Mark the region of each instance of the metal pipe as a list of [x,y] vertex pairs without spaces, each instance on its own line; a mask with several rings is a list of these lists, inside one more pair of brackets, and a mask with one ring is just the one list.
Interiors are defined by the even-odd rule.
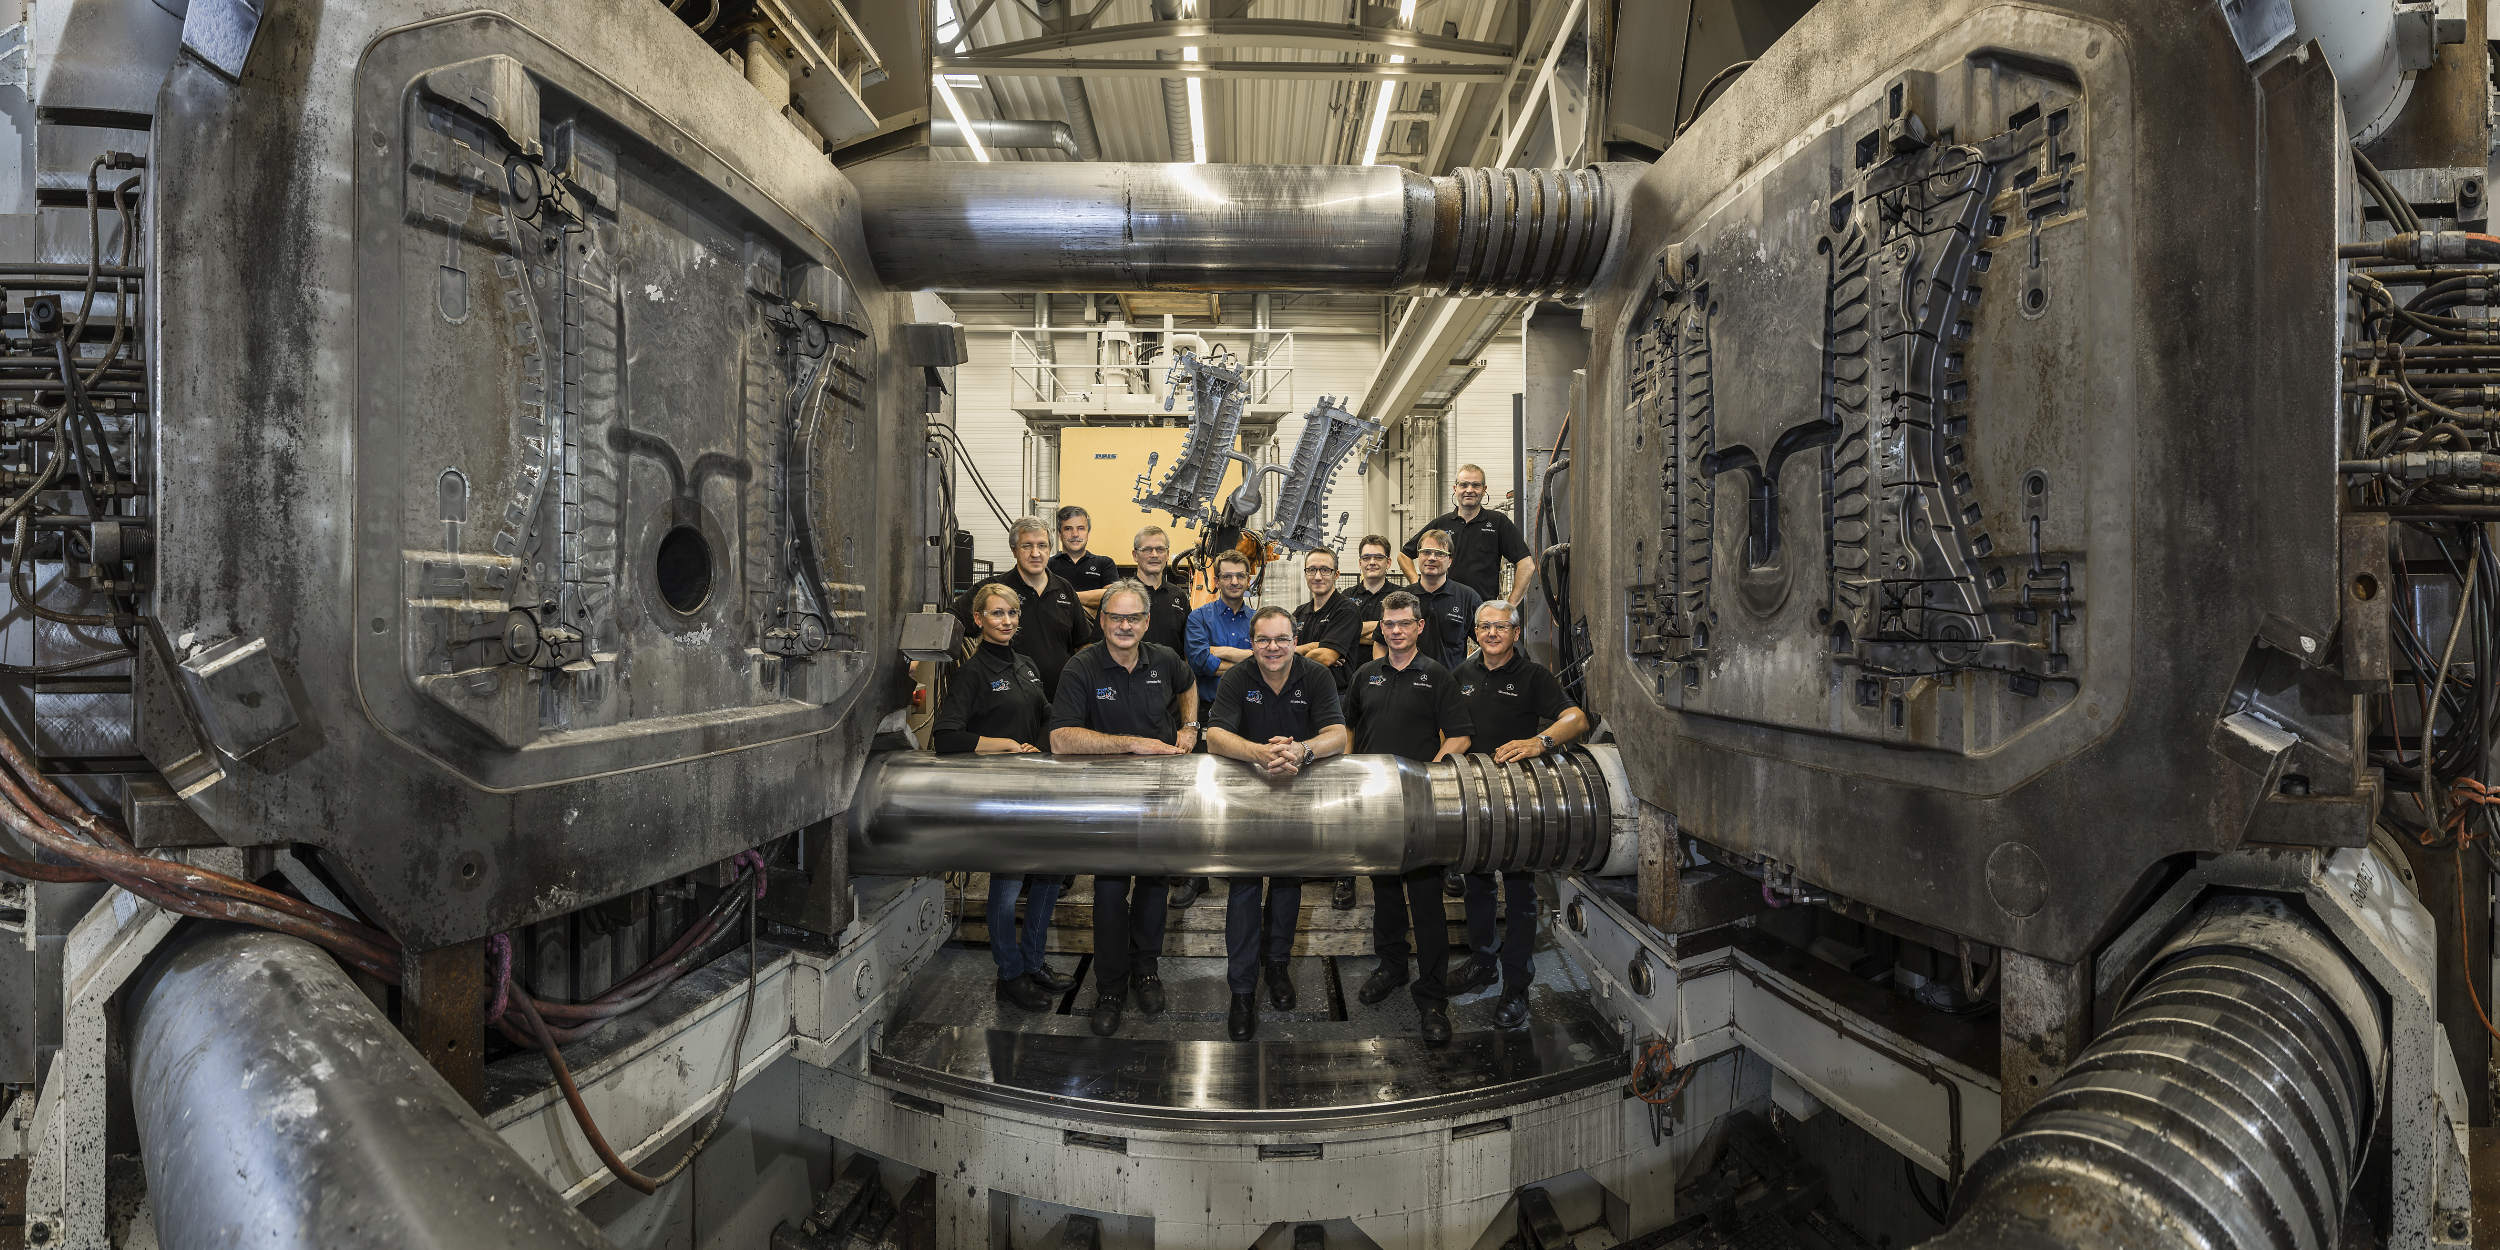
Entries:
[[128,994],[130,1084],[155,1224],[168,1250],[249,1245],[270,1250],[608,1248],[611,1243],[545,1184],[448,1086],[325,953],[305,941],[256,929],[190,924]]
[[1171,875],[1340,875],[1402,872],[1433,864],[1475,871],[1503,869],[1629,874],[1637,862],[1636,825],[1616,748],[1601,744],[1504,766],[1481,754],[1426,765],[1386,755],[1349,755],[1321,761],[1295,778],[1276,783],[1243,762],[1207,755],[1138,757],[950,756],[895,752],[871,759],[854,798],[849,866],[857,873],[907,875],[954,871]]
[[[972,132],[984,148],[1055,149],[1074,159],[1081,159],[1079,144],[1069,123],[1042,120],[971,119]],[[932,146],[968,147],[963,130],[951,119],[941,118],[929,122]]]
[[1953,1224],[1922,1250],[2070,1250],[2113,1245],[2192,1245],[2224,1250],[2307,1250],[2339,1244],[2344,1205],[2362,1166],[2379,1099],[2386,1039],[2381,1003],[2331,939],[2276,900],[2233,896],[2210,905],[2152,960],[2108,1028],[1974,1166],[1957,1194]]
[[1131,290],[1410,292],[1576,298],[1596,279],[1616,229],[1612,180],[1629,170],[1464,169],[1431,179],[1394,166],[1287,166],[1024,162],[980,164],[876,161],[847,170],[861,197],[863,226],[881,277],[892,288],[1033,292]]

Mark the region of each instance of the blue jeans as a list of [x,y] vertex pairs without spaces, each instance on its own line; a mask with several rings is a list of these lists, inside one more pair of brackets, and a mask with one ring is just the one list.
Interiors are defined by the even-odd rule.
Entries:
[[[1042,967],[1051,913],[1063,889],[1058,876],[1026,877],[991,875],[985,919],[1000,980],[1012,980]],[[1024,925],[1020,940],[1017,928],[1016,904],[1020,893],[1026,899]]]
[[1298,921],[1302,881],[1300,877],[1258,878],[1230,877],[1226,916],[1227,980],[1232,994],[1251,994],[1257,990],[1260,962],[1282,963],[1288,960]]

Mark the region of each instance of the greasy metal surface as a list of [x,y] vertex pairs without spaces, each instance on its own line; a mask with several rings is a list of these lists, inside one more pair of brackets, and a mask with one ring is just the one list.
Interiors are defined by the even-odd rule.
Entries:
[[[2260,91],[2215,7],[2109,0],[2079,3],[1820,5],[1739,79],[1626,197],[1628,229],[1597,305],[1574,515],[1573,596],[1591,631],[1590,699],[1616,726],[1634,793],[1670,809],[1687,834],[1791,867],[1801,880],[1933,926],[2067,963],[2081,957],[2156,860],[2265,838],[2277,785],[2296,778],[2342,840],[2367,827],[2352,748],[2355,702],[2330,669],[2340,604],[2333,548],[2338,280],[2331,262],[2340,161],[2331,80],[2313,66],[2284,65]],[[2195,213],[2163,208],[2185,186],[2197,187]]]
[[1412,291],[1578,297],[1596,276],[1615,231],[1615,191],[1599,170],[1464,169],[1431,179],[1397,167],[1016,162],[971,164],[884,159],[849,169],[862,195],[865,233],[883,279],[897,288],[1014,291],[1145,289],[1377,292]]
[[186,60],[168,81],[155,154],[153,326],[162,354],[158,615],[177,653],[262,638],[302,722],[191,799],[230,842],[313,842],[384,924],[419,948],[500,930],[642,886],[829,815],[894,692],[894,624],[913,600],[920,371],[879,368],[908,309],[873,288],[849,187],[665,9],[514,0],[484,14],[465,0],[376,0],[270,13],[239,83]]
[[2340,1244],[2344,1203],[2361,1168],[2377,1105],[2385,1024],[2377,997],[2324,933],[2274,901],[2243,897],[2217,901],[2162,951],[2107,1030],[1975,1166],[1956,1198],[1955,1225],[1933,1248],[1999,1246],[2017,1229],[2041,1245],[2146,1244],[2113,1237],[2113,1229],[2158,1230],[2159,1242],[2240,1249],[2323,1250]]
[[1385,755],[1347,755],[1319,761],[1294,778],[1275,782],[1243,762],[1207,755],[1137,757],[947,756],[892,751],[871,759],[851,808],[851,870],[897,875],[951,871],[1190,875],[1335,875],[1400,872],[1423,865],[1628,873],[1633,859],[1634,820],[1614,811],[1605,773],[1616,764],[1613,748],[1601,745],[1503,766],[1482,755],[1424,765]]
[[[1263,1007],[1259,1036],[1249,1044],[1225,1041],[1220,1011],[1187,1011],[1186,988],[1201,979],[1221,990],[1221,960],[1165,958],[1164,977],[1174,988],[1174,1006],[1159,1018],[1131,1014],[1119,1036],[1096,1038],[1086,1028],[1091,985],[1079,985],[1070,1014],[995,1010],[988,1002],[992,973],[986,951],[951,948],[917,978],[869,1062],[872,1074],[953,1095],[1128,1124],[1220,1123],[1231,1127],[1344,1126],[1467,1114],[1621,1079],[1627,1071],[1624,1043],[1594,1007],[1585,975],[1550,947],[1540,951],[1529,1027],[1505,1031],[1491,1026],[1495,994],[1483,990],[1452,1003],[1455,1038],[1447,1048],[1426,1048],[1415,1034],[1412,1001],[1403,993],[1370,1008],[1345,995],[1342,1019],[1281,1020]],[[1336,975],[1348,985],[1368,971],[1369,960],[1337,960]],[[1316,970],[1326,961],[1306,956],[1294,963]]]
[[327,955],[301,940],[260,931],[195,925],[130,992],[128,1009],[130,1085],[156,1230],[169,1250],[247,1245],[313,1250],[608,1246],[593,1226],[546,1188],[435,1074]]

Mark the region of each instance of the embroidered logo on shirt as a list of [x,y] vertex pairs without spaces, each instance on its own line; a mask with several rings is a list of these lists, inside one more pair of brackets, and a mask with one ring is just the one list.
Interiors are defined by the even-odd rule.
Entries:
[[1381,686],[1386,684],[1387,679],[1385,674],[1374,673],[1369,679],[1368,684],[1372,686]]
[[1263,703],[1262,693],[1256,690],[1252,690],[1245,693],[1245,700],[1250,703],[1255,704]]
[[1460,689],[1463,696],[1472,696],[1475,692],[1476,688],[1473,683],[1462,683]]
[[992,680],[990,689],[996,692],[1006,692],[1012,687],[1009,679],[1001,678]]
[[1117,701],[1116,689],[1112,687],[1098,687],[1095,693],[1096,700],[1105,702]]

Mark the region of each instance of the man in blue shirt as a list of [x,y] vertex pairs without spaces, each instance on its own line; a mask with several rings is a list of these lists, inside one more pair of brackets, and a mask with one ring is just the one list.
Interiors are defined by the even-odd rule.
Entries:
[[[1185,628],[1184,657],[1196,676],[1199,708],[1211,707],[1221,675],[1235,666],[1251,662],[1251,613],[1245,602],[1251,579],[1250,561],[1238,551],[1227,550],[1216,557],[1212,567],[1217,598],[1191,611]],[[1186,908],[1211,887],[1210,879],[1200,876],[1174,882],[1168,902],[1172,908]]]

